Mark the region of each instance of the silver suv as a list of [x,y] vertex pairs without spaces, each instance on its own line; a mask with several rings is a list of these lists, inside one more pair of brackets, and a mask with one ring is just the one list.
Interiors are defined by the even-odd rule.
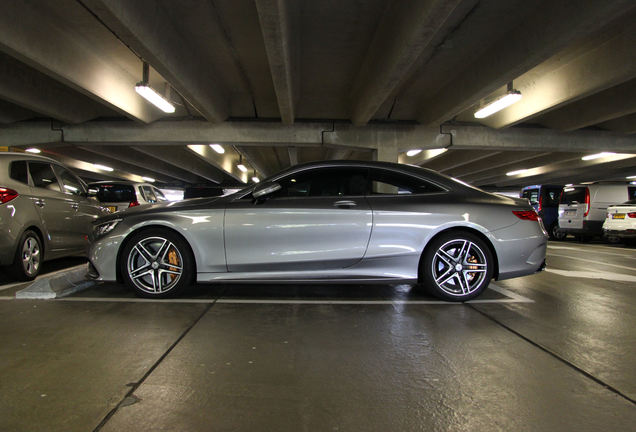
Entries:
[[46,157],[21,153],[0,153],[0,266],[9,266],[9,271],[19,280],[30,280],[36,277],[43,261],[67,256],[86,256],[89,243],[88,236],[92,229],[92,221],[98,217],[108,213],[94,198],[89,198],[85,183],[59,162]]

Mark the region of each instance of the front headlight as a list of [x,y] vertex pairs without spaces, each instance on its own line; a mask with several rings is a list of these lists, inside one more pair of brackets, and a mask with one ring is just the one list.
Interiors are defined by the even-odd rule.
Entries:
[[94,227],[94,237],[97,238],[103,236],[112,231],[121,220],[122,219],[116,219],[103,223],[99,224]]

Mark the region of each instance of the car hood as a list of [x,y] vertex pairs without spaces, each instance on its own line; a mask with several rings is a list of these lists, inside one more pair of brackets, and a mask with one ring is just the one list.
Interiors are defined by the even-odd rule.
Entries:
[[109,214],[94,221],[94,224],[98,224],[117,219],[122,219],[133,216],[142,216],[146,214],[150,214],[179,211],[184,210],[194,210],[202,208],[211,208],[215,202],[220,201],[220,197],[214,197],[210,198],[196,198],[180,201],[176,201],[165,203],[139,206],[128,208],[124,210]]

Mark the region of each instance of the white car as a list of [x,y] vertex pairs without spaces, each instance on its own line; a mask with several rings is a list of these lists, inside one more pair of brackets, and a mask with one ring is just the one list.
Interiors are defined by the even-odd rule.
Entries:
[[104,181],[88,184],[89,190],[93,193],[103,206],[107,208],[112,212],[120,211],[127,208],[141,205],[161,203],[168,201],[160,190],[151,184],[145,183],[138,183],[123,181]]
[[628,243],[632,243],[636,242],[636,198],[618,205],[612,205],[607,208],[607,216],[603,225],[603,232],[605,237]]

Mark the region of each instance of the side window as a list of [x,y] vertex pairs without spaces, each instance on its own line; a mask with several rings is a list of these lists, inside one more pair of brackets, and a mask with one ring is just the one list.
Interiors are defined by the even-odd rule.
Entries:
[[439,192],[444,190],[436,185],[420,179],[403,174],[381,169],[370,169],[371,195],[396,195],[417,194]]
[[29,162],[28,165],[34,187],[39,188],[46,189],[57,192],[61,192],[58,181],[49,163],[43,162]]
[[27,163],[26,161],[14,161],[16,162],[11,162],[10,167],[10,178],[21,183],[28,184]]
[[141,186],[140,188],[144,197],[145,200],[149,203],[153,204],[157,202],[157,199],[153,191],[150,187],[146,186]]
[[68,170],[59,166],[55,166],[55,171],[59,178],[62,184],[63,188],[63,192],[66,194],[78,196],[84,194],[84,189],[79,179]]
[[281,186],[281,190],[273,194],[272,197],[332,197],[365,195],[367,188],[367,170],[356,168],[328,168],[326,169],[316,169],[290,175],[278,181]]

